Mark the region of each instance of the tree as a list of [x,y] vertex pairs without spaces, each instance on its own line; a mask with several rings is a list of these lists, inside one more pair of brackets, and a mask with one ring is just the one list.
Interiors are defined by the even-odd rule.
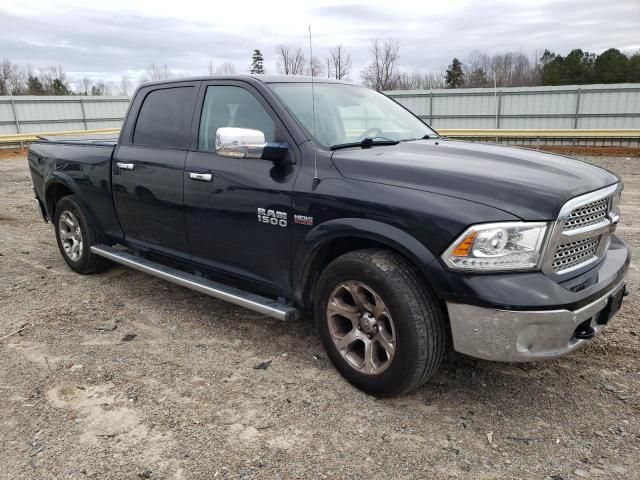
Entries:
[[458,88],[464,85],[464,75],[462,67],[462,64],[459,59],[454,57],[446,72],[446,82],[447,88]]
[[306,64],[306,60],[301,48],[299,46],[294,52],[290,47],[283,45],[279,45],[276,49],[276,53],[278,57],[278,68],[279,72],[285,75],[302,75]]
[[176,76],[169,68],[166,64],[158,65],[154,63],[147,68],[147,76],[145,81],[158,81],[170,79]]
[[127,75],[123,75],[121,78],[119,86],[118,94],[121,96],[129,96],[131,92],[130,93],[131,87],[131,83]]
[[417,71],[410,73],[399,73],[395,89],[400,90],[427,90],[444,88],[445,84],[443,71],[438,71],[422,73]]
[[323,65],[317,57],[313,57],[308,63],[306,75],[315,77],[323,75]]
[[627,78],[626,82],[640,82],[640,51],[630,56],[629,61]]
[[600,83],[618,83],[627,81],[629,66],[629,58],[614,47],[605,51],[596,58],[593,67],[593,81]]
[[370,46],[370,51],[372,58],[371,62],[366,69],[362,72],[361,77],[364,85],[379,91],[395,89],[399,82],[398,68],[397,64],[399,56],[399,42],[388,39],[382,42],[378,39],[373,39]]
[[45,93],[44,87],[41,81],[38,77],[33,75],[29,75],[27,82],[27,95],[44,95]]
[[489,82],[485,70],[481,68],[478,68],[465,75],[465,87],[489,87]]
[[79,92],[82,95],[89,95],[92,90],[92,83],[91,79],[87,77],[83,77],[80,81],[80,85]]
[[61,66],[50,66],[41,73],[42,83],[45,95],[71,95],[72,93],[68,85],[66,74]]
[[215,68],[215,74],[218,75],[234,75],[236,72],[235,66],[233,63],[229,62],[223,62],[222,64]]
[[250,74],[265,74],[263,63],[264,60],[261,52],[259,49],[255,49],[252,56],[252,61],[250,69]]
[[584,84],[592,82],[593,66],[596,55],[584,51],[580,49],[573,49],[565,58],[562,65],[562,73],[561,84]]
[[64,95],[71,95],[72,93],[65,82],[60,78],[56,78],[52,81],[49,93],[53,95],[63,96]]
[[562,83],[563,67],[564,58],[546,49],[540,59],[539,63],[541,71],[541,81],[542,85],[559,85]]
[[8,59],[4,59],[0,65],[0,95],[7,95],[12,93],[12,84],[16,71],[16,66],[13,64]]
[[350,55],[347,53],[342,45],[338,45],[330,49],[330,58],[327,59],[327,76],[330,76],[336,79],[344,79],[349,75],[352,65]]

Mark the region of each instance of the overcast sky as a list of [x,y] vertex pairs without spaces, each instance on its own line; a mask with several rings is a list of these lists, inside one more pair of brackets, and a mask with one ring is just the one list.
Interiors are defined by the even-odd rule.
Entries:
[[312,25],[315,55],[324,58],[332,45],[343,44],[351,55],[354,64],[351,78],[357,80],[368,59],[368,46],[372,38],[391,38],[400,42],[400,65],[405,71],[438,69],[449,64],[453,56],[464,57],[475,48],[490,53],[516,49],[529,54],[548,48],[564,55],[574,47],[597,53],[614,46],[626,52],[640,50],[640,0],[528,0],[471,0],[372,1],[348,0],[340,1],[210,0],[149,1],[123,0],[3,0],[0,4],[0,57],[31,66],[62,65],[72,79],[84,77],[118,81],[124,73],[135,79],[152,63],[168,65],[172,70],[186,74],[206,74],[210,59],[215,65],[227,61],[234,64],[238,72],[247,72],[253,48],[262,49],[267,73],[277,73],[275,50],[277,44],[308,47],[307,28]]

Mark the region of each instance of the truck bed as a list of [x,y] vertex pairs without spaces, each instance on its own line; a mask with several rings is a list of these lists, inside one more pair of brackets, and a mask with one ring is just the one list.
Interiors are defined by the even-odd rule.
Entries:
[[73,135],[54,135],[38,136],[38,140],[54,143],[70,144],[68,143],[83,145],[93,145],[110,146],[115,147],[118,141],[119,133],[114,133],[112,134],[95,134]]

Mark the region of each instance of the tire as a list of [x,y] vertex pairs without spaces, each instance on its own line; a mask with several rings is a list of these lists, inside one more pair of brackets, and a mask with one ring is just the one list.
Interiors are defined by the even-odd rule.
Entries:
[[446,316],[440,303],[429,287],[420,278],[417,269],[404,258],[390,251],[378,249],[365,249],[344,254],[330,263],[322,273],[316,286],[314,298],[314,315],[321,340],[330,360],[347,381],[363,391],[378,396],[390,396],[399,395],[415,389],[427,381],[436,373],[446,354],[448,343],[448,331]]
[[91,252],[90,246],[106,243],[105,238],[92,223],[86,210],[73,194],[62,198],[57,204],[53,221],[57,241],[62,257],[72,270],[81,274],[88,274],[106,269],[111,265],[110,261]]

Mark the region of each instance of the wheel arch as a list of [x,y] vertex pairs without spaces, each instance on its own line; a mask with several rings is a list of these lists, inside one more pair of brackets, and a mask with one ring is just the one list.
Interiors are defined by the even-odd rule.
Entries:
[[367,248],[381,248],[393,251],[405,258],[417,268],[422,278],[434,291],[439,298],[448,297],[452,289],[444,270],[433,253],[424,245],[408,233],[394,226],[373,220],[357,218],[346,218],[322,223],[309,232],[304,239],[294,258],[293,282],[296,301],[305,308],[311,307],[316,283],[323,269],[334,259],[347,252]]
[[102,229],[101,225],[98,219],[82,191],[75,181],[69,176],[61,172],[53,172],[52,175],[45,184],[44,189],[44,202],[47,215],[53,224],[55,214],[56,204],[64,197],[70,195],[75,195],[89,215],[91,220],[96,227]]

